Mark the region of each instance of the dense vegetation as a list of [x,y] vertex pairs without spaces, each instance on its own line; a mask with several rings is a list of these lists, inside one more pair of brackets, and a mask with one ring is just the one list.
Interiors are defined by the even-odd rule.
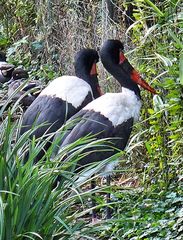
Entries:
[[[17,102],[7,110],[9,99],[1,110],[0,145],[0,239],[7,239],[101,239],[154,239],[183,239],[183,195],[182,184],[183,178],[182,163],[183,143],[182,138],[183,126],[182,121],[183,110],[183,45],[182,41],[183,17],[181,10],[183,6],[180,0],[149,1],[133,0],[135,6],[130,27],[126,25],[124,14],[129,5],[128,1],[74,1],[10,0],[2,0],[0,4],[0,48],[6,50],[10,62],[18,65],[22,65],[29,70],[31,79],[40,79],[44,84],[63,73],[69,74],[73,72],[72,63],[75,52],[83,46],[98,48],[106,38],[118,38],[124,41],[126,50],[126,55],[143,76],[158,90],[159,95],[154,97],[143,91],[143,104],[140,121],[134,127],[132,136],[125,151],[105,161],[110,161],[120,156],[121,162],[113,177],[113,186],[109,189],[98,180],[99,187],[95,189],[98,213],[104,217],[104,193],[110,191],[114,197],[111,206],[115,210],[114,217],[107,221],[101,221],[95,225],[91,224],[88,214],[91,210],[88,204],[92,191],[88,188],[89,180],[81,183],[76,183],[77,175],[72,173],[70,167],[80,156],[83,147],[91,149],[95,145],[105,148],[105,141],[95,141],[87,137],[69,146],[50,162],[51,148],[45,155],[45,159],[34,165],[33,160],[46,142],[41,139],[29,142],[29,136],[33,130],[19,138],[22,109]],[[112,85],[112,79],[99,67],[100,78],[107,81],[101,81],[104,91],[113,91],[119,88]],[[59,173],[64,177],[58,188],[52,192],[52,184]],[[75,152],[61,166],[58,160],[65,155],[65,151],[71,151]],[[23,164],[24,153],[30,152],[29,162]],[[2,98],[6,93],[6,89],[1,89]],[[103,168],[100,164],[96,166],[96,170]],[[61,130],[61,135],[65,130],[65,125]],[[77,147],[82,142],[82,149]]]

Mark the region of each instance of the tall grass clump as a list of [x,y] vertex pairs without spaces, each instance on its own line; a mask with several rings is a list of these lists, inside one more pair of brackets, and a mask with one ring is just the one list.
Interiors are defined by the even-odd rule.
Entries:
[[[88,166],[78,174],[73,172],[74,166],[77,161],[85,155],[93,151],[100,148],[108,150],[106,146],[105,140],[96,140],[91,136],[87,136],[64,148],[61,152],[51,159],[52,151],[57,143],[57,138],[45,155],[39,162],[35,163],[35,158],[43,148],[47,141],[49,141],[52,135],[44,136],[44,138],[30,140],[30,136],[36,128],[36,126],[21,136],[19,134],[21,126],[21,118],[14,118],[17,113],[18,103],[15,103],[12,107],[7,110],[2,109],[1,114],[2,121],[0,125],[0,239],[6,240],[11,239],[79,239],[83,236],[86,239],[92,239],[90,235],[93,230],[90,225],[91,221],[90,215],[91,209],[88,198],[91,198],[93,193],[104,193],[111,190],[100,187],[92,190],[86,186],[90,185],[90,180],[97,178],[97,172],[103,168],[104,163],[116,159],[120,153],[108,159],[102,163]],[[81,180],[77,182],[78,176],[85,176],[85,172],[90,170],[90,175],[89,179],[85,177]],[[55,181],[59,175],[62,179],[56,188]],[[104,199],[97,207],[105,206]],[[65,131],[63,127],[60,136],[62,137]],[[24,160],[28,153],[29,156],[26,162]]]

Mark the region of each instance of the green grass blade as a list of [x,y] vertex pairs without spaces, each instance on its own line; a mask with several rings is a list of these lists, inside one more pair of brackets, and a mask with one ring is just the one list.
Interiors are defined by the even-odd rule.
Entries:
[[145,0],[146,3],[151,6],[154,11],[159,15],[157,16],[163,17],[164,15],[164,13],[153,3],[149,0]]
[[180,84],[183,85],[183,50],[180,54],[179,68],[179,74],[180,80]]

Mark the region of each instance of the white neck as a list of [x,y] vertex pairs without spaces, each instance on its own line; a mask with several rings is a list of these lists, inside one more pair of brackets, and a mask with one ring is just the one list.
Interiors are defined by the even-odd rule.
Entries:
[[113,124],[113,126],[117,126],[131,118],[133,118],[134,122],[138,120],[141,106],[141,102],[138,98],[134,92],[126,88],[122,88],[122,92],[118,93],[107,93],[88,104],[84,109],[89,110],[94,110],[95,112],[99,112],[110,120]]

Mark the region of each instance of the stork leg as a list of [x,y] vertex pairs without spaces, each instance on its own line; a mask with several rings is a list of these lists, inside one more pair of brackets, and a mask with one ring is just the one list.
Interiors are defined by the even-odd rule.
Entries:
[[[92,223],[96,223],[97,222],[97,218],[96,209],[92,209]],[[92,199],[91,197],[92,204],[92,208],[95,207],[96,207],[95,193],[92,193]],[[92,180],[91,183],[91,188],[92,190],[95,189],[96,185],[96,181],[94,180]]]
[[[111,209],[108,205],[106,208],[106,219],[110,219],[111,217]],[[110,186],[110,182],[111,178],[110,175],[106,177],[107,186]],[[107,195],[107,204],[111,202],[111,197],[110,199],[111,195],[110,197],[110,192],[108,192]]]

